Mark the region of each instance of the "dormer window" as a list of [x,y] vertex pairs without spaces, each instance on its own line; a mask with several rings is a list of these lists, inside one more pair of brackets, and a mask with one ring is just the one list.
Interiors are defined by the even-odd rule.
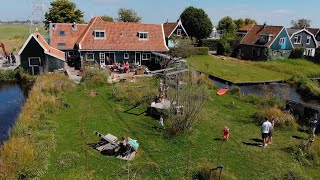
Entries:
[[181,29],[177,29],[177,36],[181,36],[182,32],[182,30]]
[[64,30],[60,30],[62,31],[59,31],[59,35],[61,36],[65,36],[66,34]]
[[140,40],[147,40],[148,38],[148,32],[138,32],[139,41]]
[[95,39],[105,39],[105,31],[99,30],[95,30],[93,33]]
[[260,37],[260,42],[264,43],[268,42],[272,39],[273,35],[271,34],[262,34]]
[[297,35],[295,36],[294,37],[294,44],[301,44],[301,40],[302,36],[298,35],[300,36]]

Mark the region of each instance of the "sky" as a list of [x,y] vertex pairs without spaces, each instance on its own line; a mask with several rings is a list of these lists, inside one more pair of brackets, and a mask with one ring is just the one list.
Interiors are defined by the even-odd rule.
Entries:
[[[283,25],[289,27],[291,20],[295,20],[301,18],[306,18],[311,20],[311,27],[320,27],[320,17],[317,13],[320,6],[320,0],[69,0],[77,4],[77,7],[84,12],[85,21],[89,21],[91,17],[96,16],[109,15],[107,16],[117,17],[117,12],[119,8],[127,8],[134,9],[142,18],[142,22],[147,23],[162,23],[168,21],[174,21],[178,19],[180,15],[186,7],[192,6],[203,9],[209,16],[213,24],[216,26],[221,18],[225,16],[229,16],[235,19],[248,17],[256,20],[260,24],[266,23],[272,25]],[[28,20],[32,15],[32,2],[39,1],[46,3],[46,11],[50,6],[50,0],[0,0],[0,21],[15,20]],[[35,11],[35,14],[39,14],[36,19],[41,19],[41,11]]]

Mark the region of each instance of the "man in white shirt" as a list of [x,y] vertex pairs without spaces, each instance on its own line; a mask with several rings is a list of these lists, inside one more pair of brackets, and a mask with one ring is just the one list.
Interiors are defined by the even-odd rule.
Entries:
[[269,121],[269,119],[270,118],[266,117],[265,118],[266,121],[262,124],[261,129],[262,136],[263,142],[263,147],[267,146],[268,139],[268,135],[269,133],[272,129],[272,125]]

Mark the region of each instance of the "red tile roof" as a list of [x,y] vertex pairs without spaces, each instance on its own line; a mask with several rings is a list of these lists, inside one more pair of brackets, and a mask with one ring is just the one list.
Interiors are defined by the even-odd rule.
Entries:
[[179,22],[167,22],[163,24],[164,28],[165,37],[168,38],[169,38],[169,37],[174,30],[178,23]]
[[[267,26],[261,25],[254,25],[250,31],[246,34],[246,36],[242,39],[241,44],[250,45],[257,45],[262,46],[269,47],[274,40],[284,27],[282,26],[271,26],[265,25]],[[264,43],[260,43],[259,40],[261,35],[272,35],[272,37],[268,42]]]
[[255,25],[253,24],[249,24],[245,26],[240,28],[238,31],[245,32],[247,32],[251,30],[251,28]]
[[[107,22],[103,21],[100,17],[95,17],[90,21],[85,29],[78,39],[77,42],[82,50],[108,50],[131,51],[168,51],[165,41],[163,28],[161,24],[148,24],[128,22]],[[93,35],[94,30],[100,30],[105,31],[105,39],[95,39]],[[139,32],[148,32],[148,40],[139,40],[137,33]]]
[[320,29],[318,28],[307,28],[307,30],[313,34],[314,36],[318,36],[317,35]]
[[36,39],[44,49],[45,54],[47,54],[53,56],[62,60],[65,60],[65,53],[61,51],[50,46],[40,34],[41,33],[36,32],[33,34]]
[[[74,48],[74,44],[75,45],[78,38],[82,33],[87,26],[87,24],[75,24],[76,29],[71,26],[75,25],[71,23],[56,23],[54,29],[51,29],[50,38],[50,45],[55,48],[62,50],[69,50]],[[65,31],[65,35],[63,36],[60,35],[60,31]],[[65,46],[58,46],[58,43],[65,43]]]

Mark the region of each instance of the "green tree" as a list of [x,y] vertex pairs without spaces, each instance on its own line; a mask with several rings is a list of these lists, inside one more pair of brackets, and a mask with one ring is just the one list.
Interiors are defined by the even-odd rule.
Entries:
[[307,27],[306,28],[310,27],[311,21],[311,20],[303,18],[296,20],[291,20],[291,28],[303,28]]
[[191,38],[195,38],[198,40],[205,38],[206,38],[211,34],[213,27],[212,23],[210,19],[203,9],[199,9],[191,6],[184,10],[180,16],[181,19],[184,27],[185,27],[188,34]]
[[218,25],[218,29],[223,31],[224,34],[234,34],[236,32],[237,26],[234,22],[232,18],[228,16],[227,16],[223,18],[219,21]]
[[102,18],[100,19],[102,19],[107,22],[114,22],[114,21],[113,17],[105,15],[100,17]]
[[82,23],[84,22],[83,17],[83,12],[80,10],[76,8],[76,4],[67,0],[56,0],[50,3],[51,7],[50,7],[48,12],[45,13],[45,19],[44,24],[45,22],[45,28],[48,29],[49,25],[50,22],[55,23],[74,23],[72,22],[78,23]]
[[118,19],[116,19],[120,22],[140,22],[142,18],[139,16],[137,14],[133,9],[130,9],[120,8],[118,12]]
[[249,24],[256,24],[258,23],[254,20],[249,18],[244,18],[246,19],[238,18],[240,19],[235,19],[234,22],[237,28],[238,29],[239,29]]
[[244,22],[245,20],[245,25],[252,24],[257,24],[257,21],[249,18],[245,18]]
[[245,20],[241,18],[237,19],[235,19],[234,22],[237,28],[238,29],[239,29],[244,26],[246,25],[245,22]]

